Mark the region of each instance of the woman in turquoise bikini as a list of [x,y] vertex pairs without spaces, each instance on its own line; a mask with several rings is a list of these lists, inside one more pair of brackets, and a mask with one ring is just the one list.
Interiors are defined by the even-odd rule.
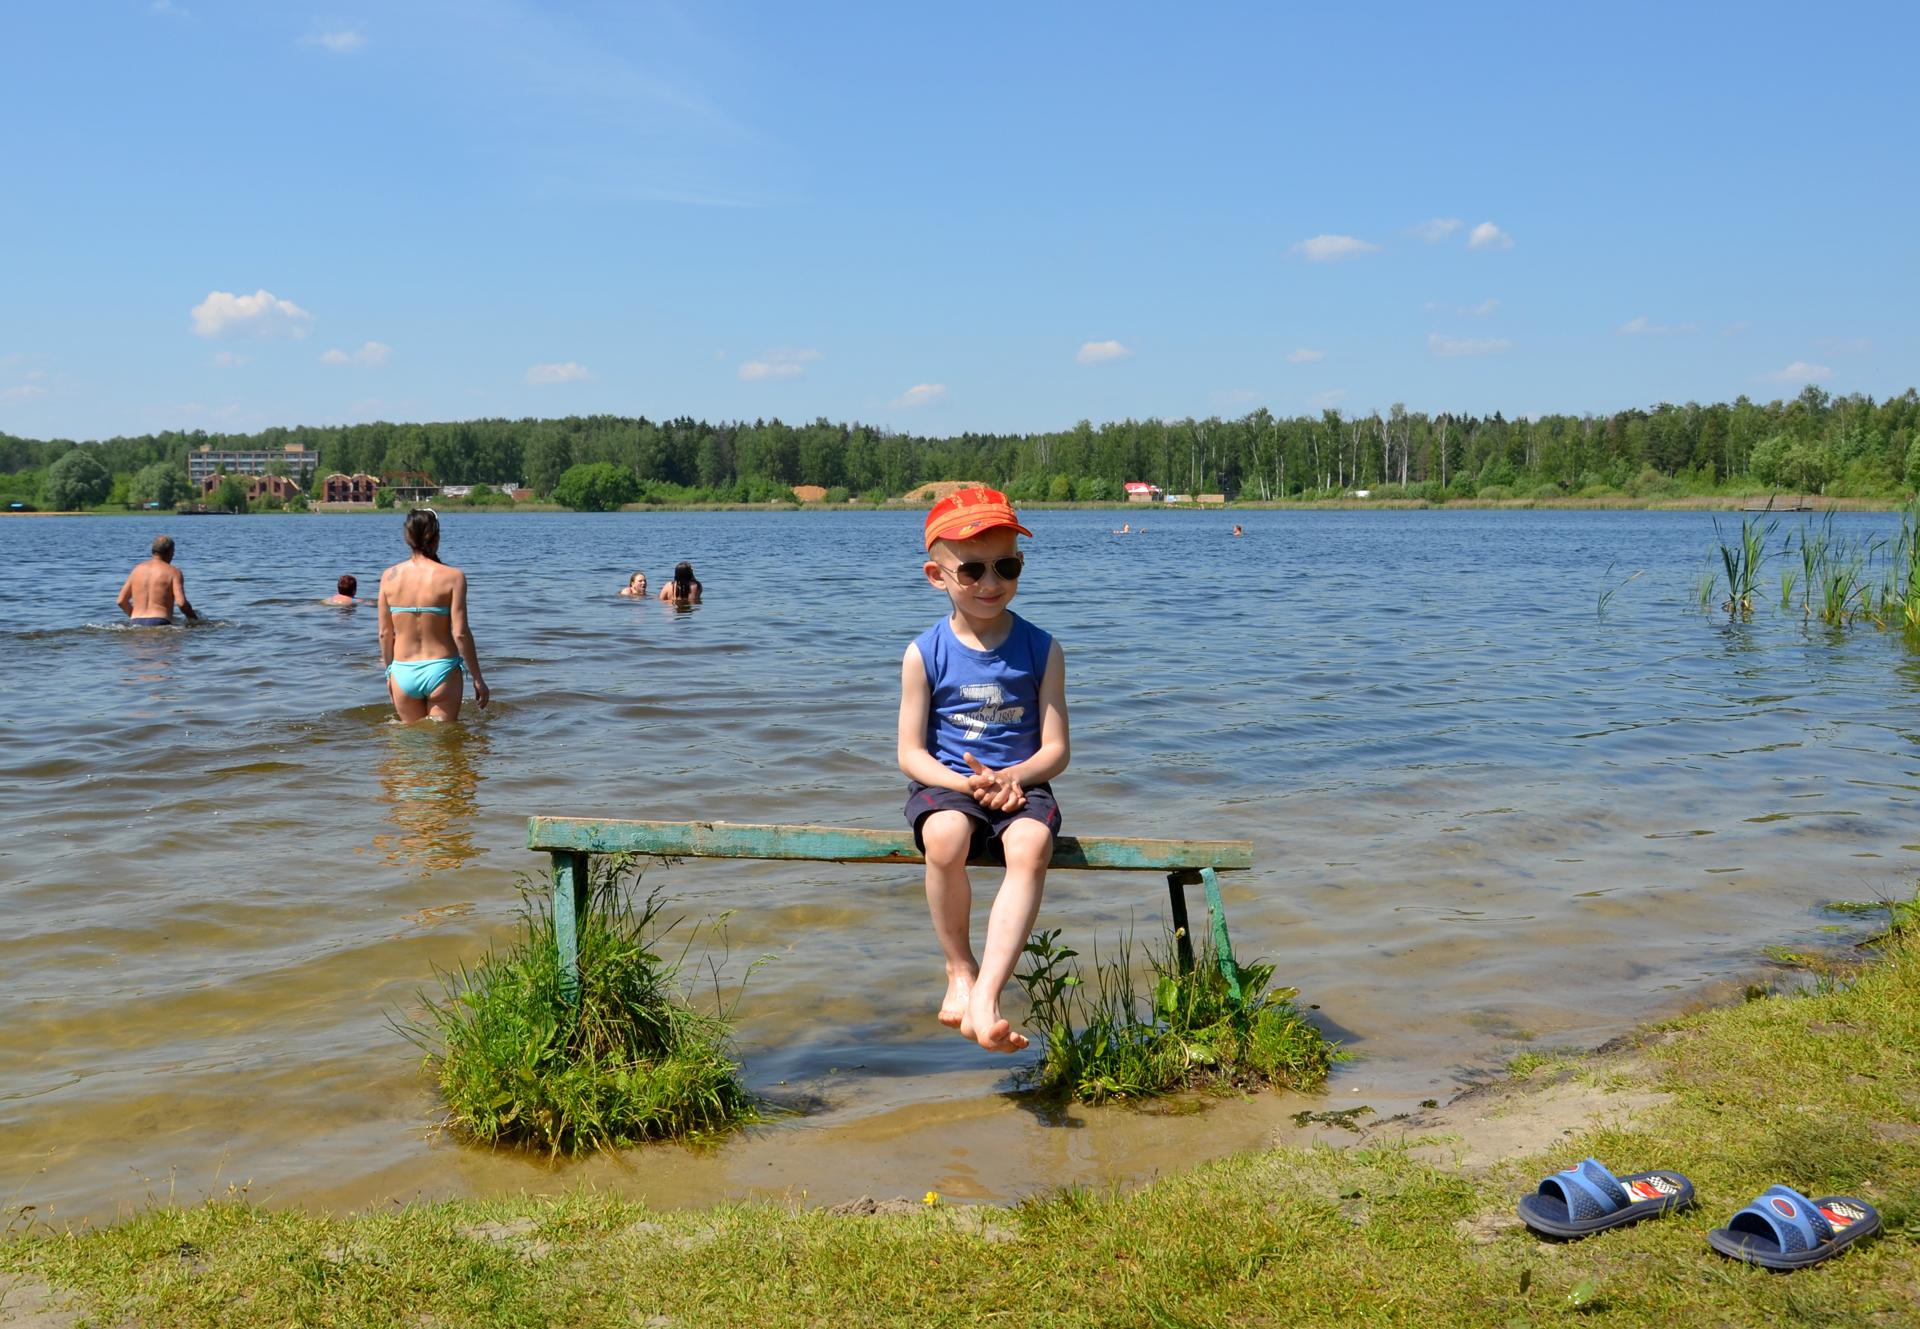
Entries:
[[439,561],[439,522],[431,509],[415,509],[407,516],[403,530],[412,555],[382,573],[378,598],[379,634],[390,694],[400,721],[411,722],[430,717],[436,720],[458,719],[462,700],[461,666],[472,677],[475,700],[484,710],[490,695],[479,666],[466,611],[466,579],[464,573]]

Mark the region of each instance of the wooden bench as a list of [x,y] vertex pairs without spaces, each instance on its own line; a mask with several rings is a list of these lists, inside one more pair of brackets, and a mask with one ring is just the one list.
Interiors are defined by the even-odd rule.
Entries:
[[[821,826],[535,817],[529,818],[528,849],[550,854],[553,867],[553,910],[563,985],[571,997],[578,992],[578,921],[587,905],[590,857],[596,854],[630,853],[666,858],[720,858],[918,865],[925,863],[909,832]],[[1216,874],[1251,868],[1251,841],[1199,841],[1061,836],[1056,839],[1050,869],[1167,873],[1172,918],[1181,969],[1190,971],[1194,962],[1184,887],[1197,884],[1205,887],[1213,940],[1220,968],[1236,998],[1241,995]],[[978,858],[970,865],[999,866],[997,859]]]

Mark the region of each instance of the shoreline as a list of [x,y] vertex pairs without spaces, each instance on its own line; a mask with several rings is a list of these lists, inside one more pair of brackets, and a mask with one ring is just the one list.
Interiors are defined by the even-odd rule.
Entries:
[[[1143,504],[1120,502],[1024,502],[1020,510],[1101,511],[1147,515],[1306,511],[1606,511],[1745,512],[1763,510],[1773,515],[1822,515],[1828,512],[1898,512],[1910,505],[1912,498],[1827,498],[1795,495],[1796,506],[1781,506],[1779,496],[1764,494],[1716,495],[1640,499],[1624,495],[1546,500],[1522,498],[1484,500],[1455,498],[1438,504],[1422,499],[1239,500],[1223,504]],[[924,512],[931,504],[890,500],[884,504],[851,503],[628,504],[604,513],[581,512],[576,515],[712,512],[761,513]],[[391,516],[395,512],[364,506],[342,507],[316,506],[305,512],[239,513],[75,510],[61,511],[0,512],[0,517],[108,517]],[[572,509],[546,502],[470,507],[450,503],[435,509],[443,515],[574,513]]]
[[[820,1207],[755,1200],[690,1211],[659,1210],[568,1185],[554,1194],[376,1207],[355,1215],[265,1210],[236,1190],[230,1199],[146,1211],[100,1230],[16,1229],[0,1247],[0,1301],[15,1323],[49,1329],[83,1313],[111,1323],[262,1325],[362,1314],[371,1322],[425,1314],[438,1323],[516,1319],[579,1324],[919,1324],[950,1303],[1029,1323],[1406,1324],[1534,1323],[1579,1308],[1627,1323],[1907,1322],[1920,1265],[1913,1196],[1920,1193],[1920,922],[1903,902],[1872,953],[1826,968],[1827,983],[1777,992],[1718,992],[1731,1003],[1648,1025],[1590,1051],[1538,1055],[1417,1115],[1364,1125],[1344,1148],[1284,1146],[1183,1168],[1127,1192],[1070,1192],[1009,1207],[952,1205],[933,1193]],[[1862,1197],[1881,1209],[1884,1231],[1811,1274],[1789,1279],[1727,1263],[1707,1250],[1703,1235],[1770,1183]],[[1512,1206],[1541,1175],[1591,1154],[1620,1172],[1666,1166],[1688,1173],[1699,1193],[1696,1207],[1581,1242],[1541,1242],[1520,1225]]]

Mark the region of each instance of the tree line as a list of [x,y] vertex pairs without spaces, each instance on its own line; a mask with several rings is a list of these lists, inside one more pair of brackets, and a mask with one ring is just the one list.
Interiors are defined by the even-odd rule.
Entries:
[[[1368,490],[1382,496],[1499,498],[1623,492],[1647,496],[1744,484],[1829,495],[1892,496],[1920,485],[1920,395],[1913,389],[1881,401],[1862,395],[1834,396],[1813,385],[1788,400],[1636,407],[1606,415],[1556,414],[1530,418],[1391,410],[1282,417],[1263,409],[1232,419],[1125,420],[1038,433],[919,436],[856,423],[708,422],[685,417],[661,421],[613,415],[278,428],[245,435],[177,431],[80,443],[0,435],[0,501],[86,496],[96,504],[167,488],[161,472],[184,474],[189,449],[277,449],[296,442],[319,453],[321,474],[424,472],[442,484],[524,484],[542,496],[585,496],[581,501],[764,501],[804,484],[874,499],[900,495],[926,480],[975,479],[998,485],[1018,500],[1118,500],[1127,481],[1150,482],[1171,493],[1220,493],[1237,500],[1275,500]],[[83,487],[68,483],[63,470],[86,473]]]

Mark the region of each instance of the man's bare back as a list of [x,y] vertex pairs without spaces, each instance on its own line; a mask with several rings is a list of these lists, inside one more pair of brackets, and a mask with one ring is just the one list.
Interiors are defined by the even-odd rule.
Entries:
[[174,542],[162,535],[154,541],[152,557],[134,567],[120,590],[117,603],[135,626],[157,626],[171,623],[176,603],[189,621],[199,617],[186,598],[183,574],[170,563]]

